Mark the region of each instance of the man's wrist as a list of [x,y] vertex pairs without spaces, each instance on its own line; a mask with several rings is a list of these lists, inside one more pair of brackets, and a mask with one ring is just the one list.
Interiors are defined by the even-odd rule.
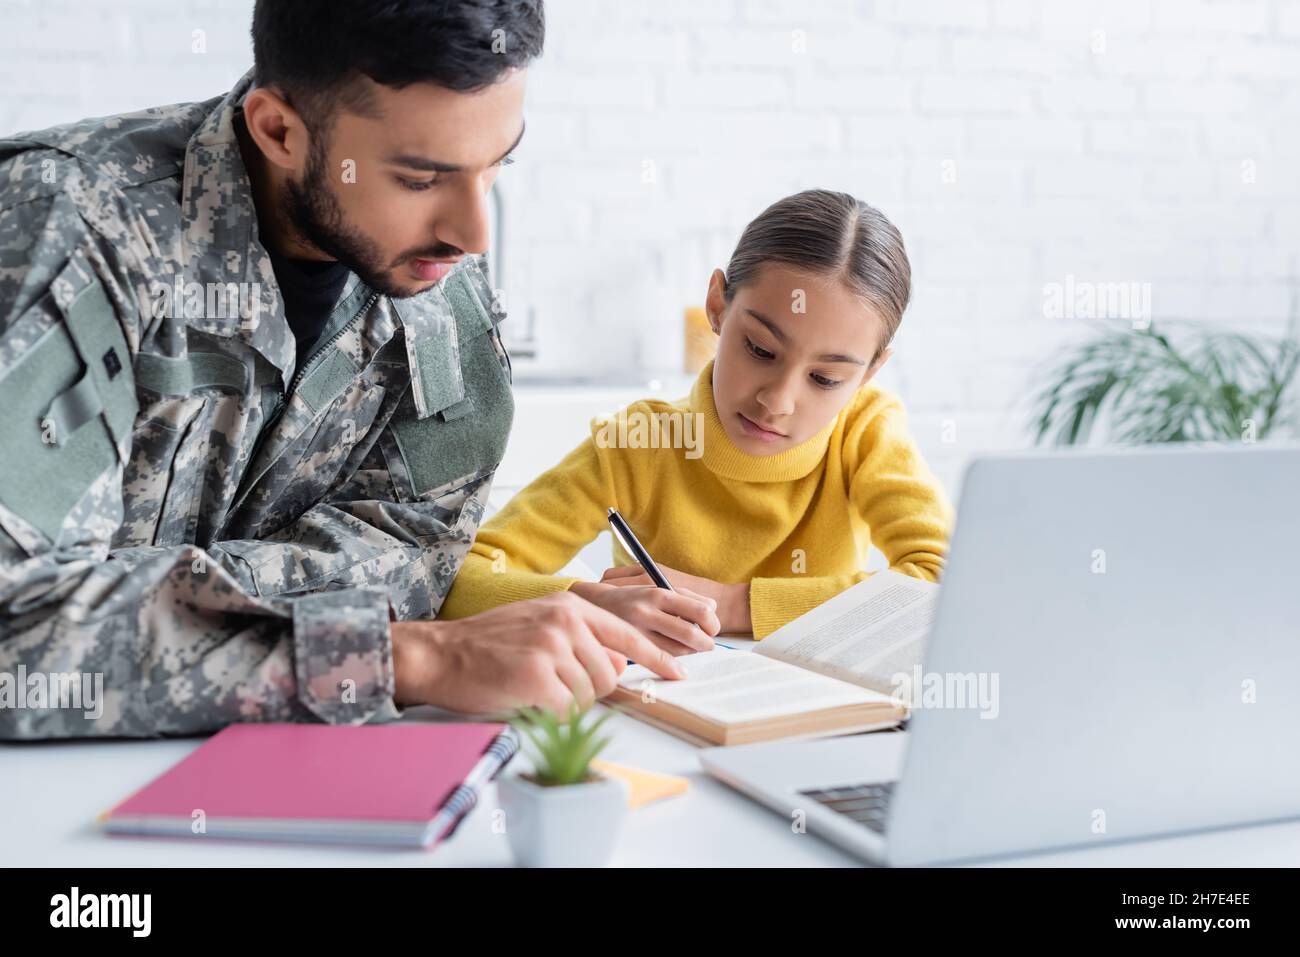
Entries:
[[430,703],[430,689],[437,670],[436,649],[448,623],[433,621],[395,621],[390,624],[390,636],[393,658],[394,680],[394,702],[401,707]]

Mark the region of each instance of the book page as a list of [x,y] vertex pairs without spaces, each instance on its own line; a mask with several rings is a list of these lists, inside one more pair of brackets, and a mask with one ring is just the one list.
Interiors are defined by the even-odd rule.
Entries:
[[925,640],[934,621],[939,585],[886,569],[871,576],[764,638],[754,650],[759,654],[887,694],[893,690],[893,676],[921,664]]
[[838,680],[751,653],[718,648],[713,650],[679,657],[677,661],[686,669],[688,677],[680,680],[660,679],[643,666],[630,666],[621,677],[620,685],[641,695],[643,701],[654,700],[678,706],[710,720],[725,724],[793,715],[846,705],[888,701],[887,697]]

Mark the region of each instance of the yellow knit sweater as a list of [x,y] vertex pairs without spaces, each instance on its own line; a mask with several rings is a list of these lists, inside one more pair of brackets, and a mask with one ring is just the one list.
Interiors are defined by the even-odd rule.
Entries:
[[[703,369],[688,398],[671,402],[653,399],[636,402],[617,415],[628,417],[625,435],[634,436],[638,418],[664,414],[703,413],[702,455],[675,448],[613,447],[620,434],[616,421],[594,420],[591,437],[517,495],[482,528],[442,607],[440,618],[461,618],[498,605],[567,589],[577,580],[553,575],[605,529],[608,506],[619,509],[658,564],[724,583],[751,582],[750,608],[755,638],[761,638],[867,576],[862,570],[871,542],[885,554],[891,569],[936,582],[943,567],[954,514],[949,500],[911,440],[900,399],[869,382],[823,431],[800,445],[769,457],[752,456],[736,447],[727,436],[713,404],[712,361]],[[635,564],[616,544],[613,565]]]

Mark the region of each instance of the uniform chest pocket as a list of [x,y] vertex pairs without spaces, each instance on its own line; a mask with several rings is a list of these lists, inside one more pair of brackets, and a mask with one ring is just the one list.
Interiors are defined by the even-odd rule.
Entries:
[[413,396],[408,391],[393,418],[392,433],[410,484],[409,493],[418,498],[434,497],[458,487],[482,473],[494,471],[504,455],[513,419],[514,404],[507,361],[493,319],[466,279],[457,272],[447,280],[447,296],[454,310],[459,367],[464,386],[463,394],[425,418],[418,418]]
[[41,331],[8,369],[0,370],[0,448],[0,501],[55,542],[66,517],[103,473],[129,459],[132,429],[138,408],[131,355],[114,309],[88,265],[73,258],[51,285],[72,293],[58,297],[67,304],[62,307],[51,290],[10,329]]

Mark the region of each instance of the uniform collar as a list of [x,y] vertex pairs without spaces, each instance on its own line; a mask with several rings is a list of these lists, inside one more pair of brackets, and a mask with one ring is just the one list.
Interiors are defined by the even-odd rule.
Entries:
[[250,183],[233,122],[246,94],[253,88],[253,73],[249,70],[211,110],[187,142],[182,183],[182,221],[181,246],[182,278],[186,287],[196,282],[205,293],[216,283],[238,283],[242,315],[230,317],[208,316],[184,319],[189,326],[224,337],[241,339],[281,370],[286,383],[293,373],[296,347],[294,337],[284,315],[282,298],[268,254],[258,240],[257,215]]

